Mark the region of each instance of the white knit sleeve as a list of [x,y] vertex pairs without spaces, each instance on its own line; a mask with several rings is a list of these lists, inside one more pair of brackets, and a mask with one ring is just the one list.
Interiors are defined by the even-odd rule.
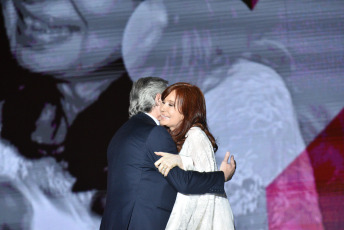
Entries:
[[187,155],[188,155],[192,158],[194,166],[194,170],[202,172],[209,172],[217,170],[216,163],[214,155],[213,147],[212,147],[211,143],[206,135],[201,129],[197,127],[192,127],[188,133],[187,142],[187,151],[188,151]]

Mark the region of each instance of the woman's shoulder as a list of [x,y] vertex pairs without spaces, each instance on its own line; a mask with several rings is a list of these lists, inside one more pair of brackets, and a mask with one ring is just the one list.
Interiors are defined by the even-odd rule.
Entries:
[[197,137],[205,135],[205,132],[199,127],[194,127],[196,126],[192,127],[191,127],[187,133],[186,135],[187,139],[189,137],[194,137],[199,136]]

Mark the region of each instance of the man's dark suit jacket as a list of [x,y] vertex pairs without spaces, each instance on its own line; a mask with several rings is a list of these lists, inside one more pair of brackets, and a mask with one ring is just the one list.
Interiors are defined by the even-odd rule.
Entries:
[[172,169],[166,177],[159,173],[158,169],[154,166],[154,162],[161,158],[154,154],[155,150],[177,154],[176,146],[167,130],[161,126],[157,126],[153,119],[144,113],[139,113],[126,122],[116,133],[109,144],[107,156],[108,158],[108,181],[106,205],[100,228],[102,230],[123,230],[127,229],[144,230],[154,230],[165,229],[167,223],[174,204],[177,192],[188,194],[219,193],[224,193],[224,176],[223,172],[202,173],[190,171],[184,171],[176,167]]

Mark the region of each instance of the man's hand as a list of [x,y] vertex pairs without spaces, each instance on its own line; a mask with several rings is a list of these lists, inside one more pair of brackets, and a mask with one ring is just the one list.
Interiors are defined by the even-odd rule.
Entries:
[[235,172],[236,168],[236,163],[234,159],[234,156],[232,155],[229,164],[228,162],[229,156],[230,158],[230,153],[228,152],[227,151],[223,161],[222,162],[220,168],[220,170],[224,172],[225,178],[225,182],[229,181],[233,176]]

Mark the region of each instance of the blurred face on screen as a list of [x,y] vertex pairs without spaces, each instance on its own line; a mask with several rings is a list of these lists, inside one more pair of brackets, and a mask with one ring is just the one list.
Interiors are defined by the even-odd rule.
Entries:
[[82,75],[98,68],[121,57],[121,43],[124,27],[135,7],[133,2],[129,0],[1,0],[7,33],[10,43],[11,50],[20,65],[34,72],[39,72],[51,74],[58,76],[67,76]]

